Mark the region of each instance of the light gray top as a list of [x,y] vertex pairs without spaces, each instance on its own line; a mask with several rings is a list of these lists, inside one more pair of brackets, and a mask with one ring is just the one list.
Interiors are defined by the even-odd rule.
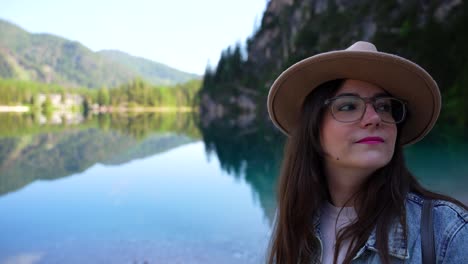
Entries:
[[[320,232],[322,236],[323,254],[322,264],[333,264],[333,259],[337,234],[339,231],[350,224],[356,219],[357,215],[354,207],[336,207],[327,202],[322,206],[322,210],[320,218]],[[338,263],[342,263],[343,261],[349,246],[349,240],[345,240],[342,245],[339,252],[338,259]]]

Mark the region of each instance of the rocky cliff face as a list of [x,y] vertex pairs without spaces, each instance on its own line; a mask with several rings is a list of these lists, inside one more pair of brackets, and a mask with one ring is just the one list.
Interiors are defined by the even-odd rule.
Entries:
[[257,66],[273,65],[275,70],[281,70],[288,62],[292,58],[309,56],[330,49],[341,49],[346,47],[358,40],[372,41],[375,37],[378,30],[383,33],[401,34],[407,27],[424,28],[431,18],[442,24],[447,21],[448,16],[461,8],[463,0],[433,1],[420,0],[416,1],[405,1],[339,0],[271,0],[268,5],[263,17],[261,27],[248,42],[248,61]]
[[[223,79],[222,76],[230,76],[227,67],[218,68],[212,73],[214,81],[208,86],[213,87],[210,92],[210,105],[201,105],[202,112],[214,105],[223,109],[222,113],[228,113],[231,106],[237,109],[248,111],[252,109],[263,115],[266,109],[264,106],[269,88],[276,77],[285,69],[297,61],[321,52],[346,48],[359,39],[374,42],[379,50],[400,55],[415,61],[431,73],[439,83],[442,92],[447,94],[451,88],[456,86],[456,80],[462,81],[463,72],[468,72],[467,53],[464,49],[468,42],[464,29],[468,24],[466,3],[462,0],[396,0],[392,1],[352,0],[270,0],[262,19],[260,27],[247,42],[247,59],[241,62],[242,71],[234,74],[233,78]],[[259,105],[255,108],[245,109],[234,100],[225,99],[233,96],[238,97],[241,95]],[[223,64],[229,60],[229,54],[225,53]],[[208,90],[206,84],[202,89],[202,94]],[[253,97],[249,90],[257,95]],[[241,92],[237,87],[243,87]],[[232,64],[229,68],[236,68]]]

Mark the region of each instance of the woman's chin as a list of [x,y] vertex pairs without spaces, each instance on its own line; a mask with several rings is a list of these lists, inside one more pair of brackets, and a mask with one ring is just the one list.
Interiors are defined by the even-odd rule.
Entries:
[[373,169],[378,169],[383,167],[389,163],[391,159],[391,156],[385,155],[364,155],[357,159],[356,162],[357,167]]

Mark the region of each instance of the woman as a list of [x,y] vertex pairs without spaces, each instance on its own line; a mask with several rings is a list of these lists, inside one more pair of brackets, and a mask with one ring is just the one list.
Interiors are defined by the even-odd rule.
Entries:
[[345,50],[324,53],[313,56],[297,63],[282,73],[274,83],[268,97],[268,111],[273,122],[288,138],[279,182],[278,209],[270,247],[269,263],[422,263],[420,228],[423,201],[429,199],[434,200],[433,211],[435,252],[437,263],[468,263],[468,214],[466,206],[452,198],[431,192],[421,186],[405,165],[402,147],[419,141],[431,130],[439,115],[441,103],[440,93],[436,83],[426,71],[417,65],[403,58],[378,51],[373,44],[360,41]]

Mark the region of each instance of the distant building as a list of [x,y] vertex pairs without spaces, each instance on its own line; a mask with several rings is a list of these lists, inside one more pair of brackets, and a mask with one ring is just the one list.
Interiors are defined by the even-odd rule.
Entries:
[[82,105],[83,101],[84,100],[82,96],[75,94],[67,94],[69,93],[65,94],[64,98],[62,98],[62,94],[39,94],[38,97],[38,104],[42,105],[46,100],[48,96],[49,97],[54,108],[60,109],[63,110],[69,109],[75,106],[79,106]]

